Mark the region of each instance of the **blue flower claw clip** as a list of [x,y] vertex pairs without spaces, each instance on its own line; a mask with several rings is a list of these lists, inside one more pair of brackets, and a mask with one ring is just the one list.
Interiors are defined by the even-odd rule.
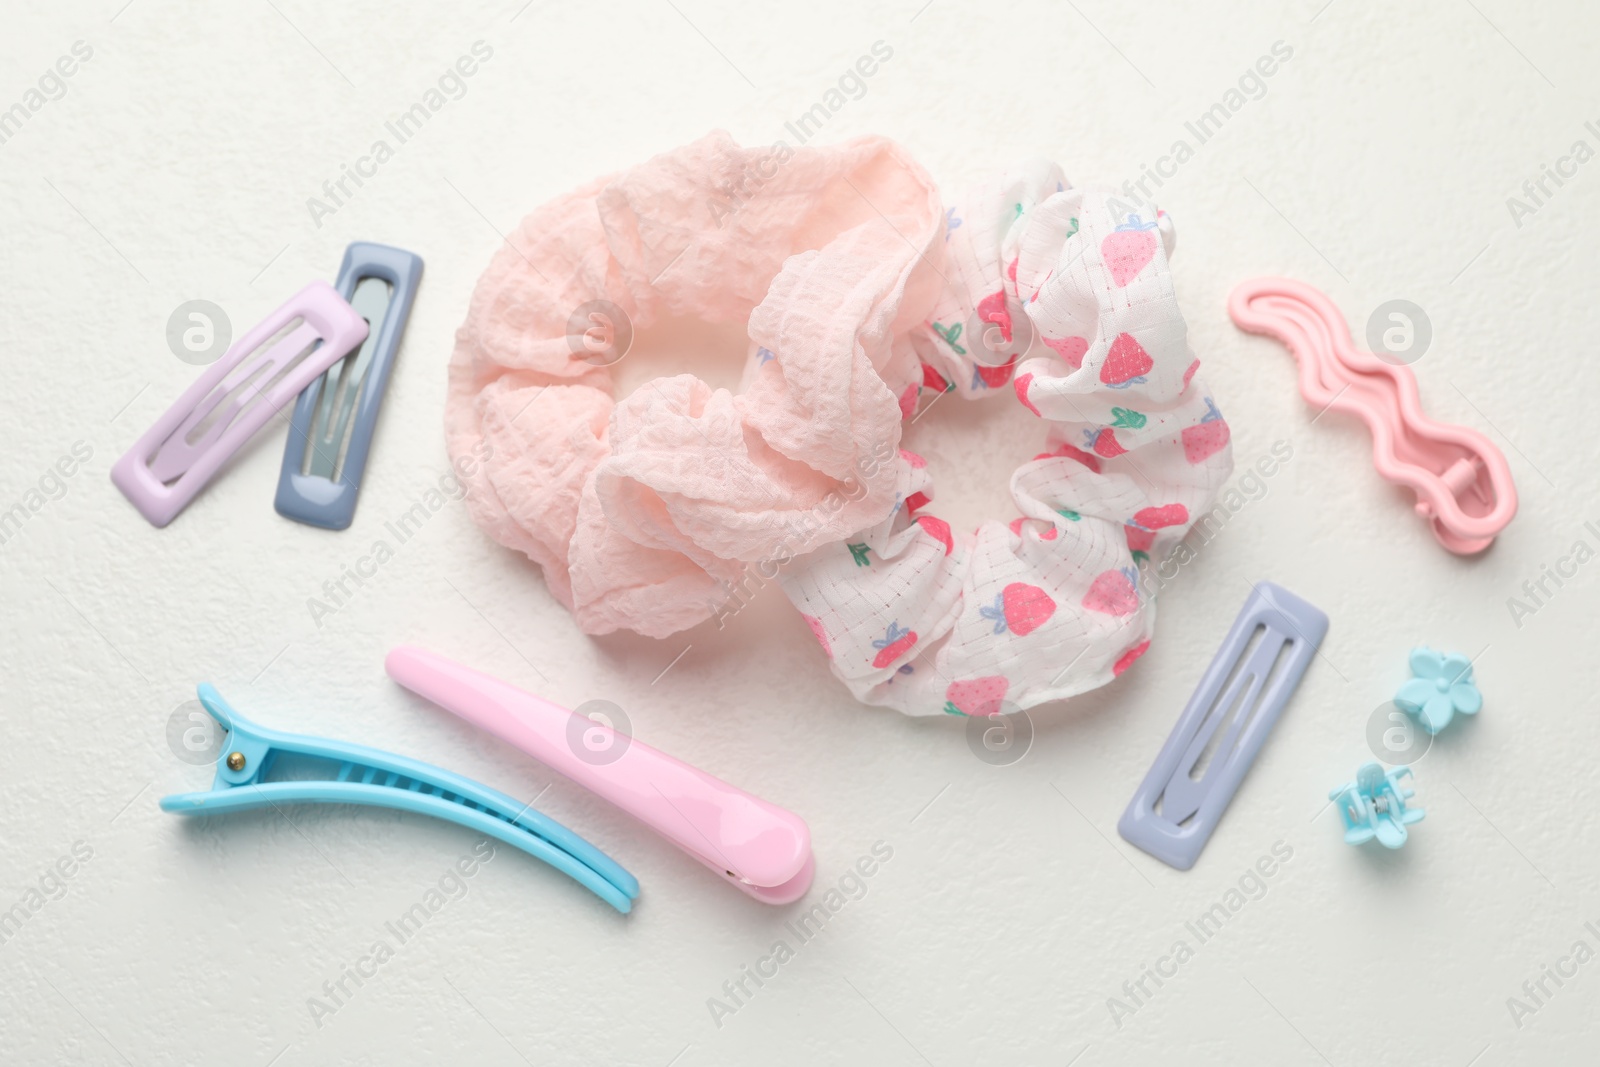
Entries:
[[1397,705],[1415,717],[1426,732],[1434,736],[1449,724],[1456,713],[1468,715],[1476,714],[1482,706],[1482,697],[1473,680],[1471,661],[1460,654],[1442,654],[1424,646],[1413,650],[1410,655],[1410,664],[1414,677],[1401,688],[1395,699]]
[[1345,828],[1344,838],[1347,844],[1360,845],[1375,838],[1386,848],[1399,849],[1408,839],[1407,826],[1423,819],[1425,810],[1406,803],[1416,792],[1399,783],[1412,773],[1410,767],[1397,767],[1386,773],[1377,762],[1368,762],[1359,768],[1355,780],[1330,792],[1329,799],[1337,803]]

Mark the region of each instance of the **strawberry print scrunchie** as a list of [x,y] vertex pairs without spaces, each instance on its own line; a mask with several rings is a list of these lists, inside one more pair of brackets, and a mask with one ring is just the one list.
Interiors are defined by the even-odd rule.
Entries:
[[931,472],[921,457],[902,449],[896,468],[898,501],[891,514],[838,544],[821,547],[780,572],[783,587],[832,661],[832,669],[859,700],[916,715],[986,715],[1023,709],[1099,687],[1125,671],[1149,646],[1156,607],[1141,581],[1140,562],[1165,555],[1209,509],[1232,468],[1227,424],[1197,371],[1168,267],[1174,229],[1165,215],[1118,201],[1106,191],[1071,189],[1056,166],[1038,162],[964,196],[946,215],[945,289],[924,329],[913,334],[927,388],[971,397],[1011,386],[1021,406],[1046,425],[1044,449],[1012,474],[1009,487],[1021,517],[958,532],[936,514]]

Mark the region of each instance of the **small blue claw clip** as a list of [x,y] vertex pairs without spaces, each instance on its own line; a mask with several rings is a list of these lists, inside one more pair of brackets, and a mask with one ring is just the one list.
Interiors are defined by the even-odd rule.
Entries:
[[1410,653],[1410,664],[1414,677],[1403,686],[1395,698],[1396,705],[1415,717],[1428,734],[1435,735],[1450,723],[1455,713],[1469,715],[1476,714],[1482,706],[1482,696],[1474,683],[1471,660],[1458,654],[1442,654],[1422,645]]
[[[197,695],[208,713],[227,731],[211,790],[166,796],[159,803],[164,811],[188,815],[205,815],[296,803],[331,803],[387,807],[444,819],[506,843],[548,863],[595,893],[618,911],[628,913],[640,890],[636,879],[598,849],[562,825],[509,796],[441,768],[357,744],[271,730],[249,722],[232,709],[210,684],[201,684]],[[328,773],[322,778],[295,777],[270,780],[279,755],[303,765],[306,757],[323,763]]]
[[1386,773],[1377,762],[1369,762],[1359,767],[1355,780],[1330,792],[1329,799],[1337,803],[1344,824],[1346,844],[1359,845],[1375,838],[1388,849],[1398,849],[1407,841],[1406,826],[1424,819],[1424,810],[1406,803],[1416,793],[1399,782],[1412,774],[1410,767],[1397,767]]

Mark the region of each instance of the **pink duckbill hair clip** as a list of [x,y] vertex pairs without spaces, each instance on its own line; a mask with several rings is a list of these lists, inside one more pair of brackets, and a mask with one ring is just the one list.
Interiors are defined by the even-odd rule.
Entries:
[[[634,816],[757,901],[780,906],[804,896],[815,874],[808,826],[800,817],[598,723],[500,680],[424,650],[402,646],[388,653],[385,669],[396,682],[518,748]],[[585,757],[584,740],[598,740],[608,762]]]
[[1384,478],[1413,490],[1417,497],[1416,509],[1445,548],[1462,555],[1484,551],[1515,515],[1518,499],[1505,456],[1483,434],[1465,427],[1435,422],[1422,411],[1415,378],[1409,366],[1393,364],[1354,347],[1346,321],[1329,297],[1307,284],[1287,279],[1268,277],[1242,282],[1229,297],[1229,313],[1239,329],[1276,338],[1286,345],[1299,363],[1299,389],[1306,400],[1320,409],[1332,408],[1361,417],[1374,438],[1374,466]]

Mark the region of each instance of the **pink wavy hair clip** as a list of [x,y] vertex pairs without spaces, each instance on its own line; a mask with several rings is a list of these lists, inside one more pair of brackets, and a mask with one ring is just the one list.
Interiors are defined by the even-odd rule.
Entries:
[[1244,331],[1271,336],[1286,345],[1299,363],[1299,389],[1306,400],[1320,409],[1331,408],[1361,417],[1374,438],[1374,466],[1383,477],[1416,492],[1416,507],[1443,546],[1459,555],[1484,551],[1515,515],[1518,496],[1503,453],[1483,434],[1462,426],[1437,422],[1422,412],[1415,376],[1408,366],[1391,364],[1354,346],[1346,321],[1329,297],[1309,285],[1285,278],[1265,277],[1240,283],[1229,296],[1229,312],[1235,324]]

